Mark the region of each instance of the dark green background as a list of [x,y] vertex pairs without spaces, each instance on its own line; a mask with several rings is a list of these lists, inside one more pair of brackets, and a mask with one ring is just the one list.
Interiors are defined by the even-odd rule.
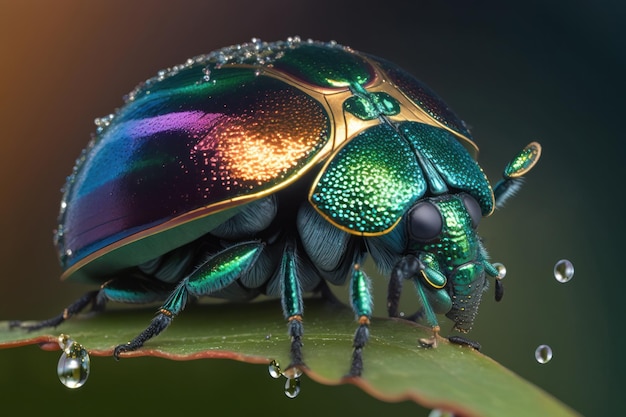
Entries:
[[[1,263],[0,320],[48,317],[87,289],[61,283],[51,239],[60,197],[59,189],[94,128],[93,119],[111,112],[136,83],[192,56],[256,37],[271,41],[293,35],[340,42],[398,63],[430,85],[470,125],[481,150],[479,161],[494,182],[510,157],[527,142],[538,139],[544,146],[544,156],[518,196],[480,226],[492,259],[508,267],[505,299],[497,306],[490,295],[483,304],[472,337],[483,344],[484,352],[588,417],[618,411],[618,385],[625,366],[616,339],[623,326],[621,257],[624,251],[623,162],[626,155],[622,128],[625,60],[624,7],[608,1],[517,2],[513,5],[475,1],[350,2],[330,1],[143,1],[0,1],[0,196]],[[114,360],[95,357],[90,381],[83,389],[71,392],[58,383],[55,372],[58,355],[34,347],[0,351],[0,401],[3,409],[23,408],[27,413],[86,411],[98,415],[144,410],[152,415],[192,412],[220,415],[253,412],[278,415],[328,415],[396,413],[402,415],[426,415],[412,403],[383,404],[350,386],[326,387],[305,379],[301,395],[294,402],[282,396],[282,381],[271,380],[263,367],[220,361],[171,362],[158,359]],[[558,284],[551,275],[554,263],[563,257],[573,261],[577,274],[569,284]],[[552,346],[555,358],[545,366],[534,362],[533,349],[544,342]],[[384,301],[384,282],[380,279],[375,299]]]

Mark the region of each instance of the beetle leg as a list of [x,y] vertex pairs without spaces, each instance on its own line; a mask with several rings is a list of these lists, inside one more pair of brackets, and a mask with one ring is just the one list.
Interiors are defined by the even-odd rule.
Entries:
[[351,367],[348,375],[356,377],[361,376],[363,369],[362,351],[369,338],[369,327],[373,304],[370,287],[370,280],[364,272],[360,268],[359,264],[355,264],[353,270],[350,289],[351,299],[351,304],[359,324],[353,340],[353,346],[354,348]]
[[32,324],[24,324],[18,321],[10,322],[10,327],[19,327],[31,331],[49,327],[56,327],[65,321],[81,312],[90,304],[92,305],[91,311],[102,311],[108,301],[137,304],[145,304],[165,299],[168,292],[166,291],[167,285],[159,281],[149,280],[142,277],[132,276],[130,277],[114,278],[101,285],[100,289],[88,292],[64,309],[62,313],[49,319]]
[[79,313],[90,304],[94,305],[94,310],[98,309],[96,306],[96,301],[98,298],[99,290],[94,290],[85,294],[66,308],[64,309],[62,313],[49,319],[30,324],[26,324],[20,321],[11,321],[9,324],[10,328],[16,328],[16,327],[30,331],[36,330],[49,327],[56,327],[71,317]]
[[419,341],[420,344],[425,347],[437,347],[437,339],[440,329],[434,310],[429,302],[426,294],[422,284],[416,278],[414,281],[418,296],[423,307],[424,311],[425,318],[427,323],[431,328],[433,333],[432,337],[428,338],[420,338]]
[[258,257],[264,245],[259,241],[253,241],[234,245],[210,257],[189,275],[181,280],[162,306],[155,317],[147,328],[135,338],[126,344],[117,346],[114,350],[114,355],[117,359],[122,352],[138,350],[148,340],[160,333],[169,326],[174,317],[178,315],[186,306],[189,296],[197,297],[211,294],[229,285],[250,268]]
[[404,257],[392,270],[388,284],[387,303],[388,317],[400,317],[399,308],[399,304],[402,291],[403,282],[405,278],[399,265],[404,261]]
[[396,265],[393,269],[390,280],[388,294],[388,311],[390,316],[394,317],[398,317],[398,306],[403,279],[409,279],[413,280],[417,293],[422,308],[410,317],[415,319],[424,317],[426,322],[431,328],[433,332],[433,336],[429,338],[423,338],[419,339],[419,343],[428,347],[436,347],[438,334],[440,330],[436,315],[430,300],[436,301],[436,308],[444,310],[447,306],[447,300],[444,294],[438,294],[441,300],[431,294],[427,294],[426,285],[438,290],[445,285],[445,277],[436,270],[427,266],[416,255],[410,254],[403,257]]
[[433,325],[432,330],[433,335],[431,337],[425,338],[421,338],[418,340],[420,344],[424,347],[429,348],[436,348],[438,345],[438,339],[440,330],[440,326],[434,326]]
[[284,316],[288,323],[288,333],[291,339],[291,346],[290,350],[291,362],[287,368],[287,370],[293,369],[293,372],[297,373],[299,368],[304,366],[302,355],[302,344],[303,328],[302,321],[303,307],[302,292],[297,274],[297,263],[294,245],[288,244],[283,254],[279,272],[281,289],[281,302]]
[[445,275],[440,271],[436,260],[427,254],[419,254],[420,264],[419,274],[413,275],[413,281],[422,306],[424,317],[427,324],[431,327],[433,334],[431,338],[422,338],[418,341],[424,346],[429,347],[437,347],[437,340],[440,329],[436,315],[449,312],[453,304],[450,295],[446,289],[447,279]]
[[410,279],[418,273],[421,268],[419,259],[413,255],[405,255],[394,267],[391,273],[388,287],[387,302],[388,315],[391,317],[400,317],[398,309],[402,289],[403,281],[407,279]]

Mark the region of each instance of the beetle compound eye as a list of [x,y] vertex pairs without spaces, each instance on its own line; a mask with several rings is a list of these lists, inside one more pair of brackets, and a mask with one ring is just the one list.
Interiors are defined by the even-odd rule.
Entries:
[[421,202],[414,206],[409,215],[409,231],[412,238],[423,241],[427,241],[436,237],[441,233],[443,222],[440,212],[432,203],[425,201],[427,202]]
[[472,225],[475,229],[478,225],[482,216],[482,211],[480,206],[474,198],[467,194],[463,194],[462,199],[465,207],[472,220]]

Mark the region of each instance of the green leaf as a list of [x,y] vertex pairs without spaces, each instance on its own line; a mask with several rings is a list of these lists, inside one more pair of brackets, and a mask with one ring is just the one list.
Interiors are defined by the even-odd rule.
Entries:
[[[416,340],[432,335],[428,329],[406,320],[381,318],[372,319],[369,341],[364,351],[364,372],[362,378],[348,378],[344,376],[349,367],[352,350],[352,338],[357,326],[352,311],[344,306],[332,306],[320,300],[312,299],[306,303],[304,351],[308,377],[327,385],[352,383],[378,399],[385,401],[411,400],[428,408],[437,408],[465,416],[572,416],[577,414],[545,392],[516,375],[491,359],[468,347],[455,345],[440,337],[438,348],[422,348]],[[252,363],[269,363],[274,359],[285,367],[289,362],[289,341],[279,303],[272,301],[244,304],[199,304],[190,306],[164,333],[151,340],[140,351],[125,353],[121,357],[154,356],[178,360],[213,358],[226,358]],[[40,343],[44,349],[58,349],[57,338],[61,333],[66,334],[89,350],[92,356],[111,355],[114,347],[131,339],[147,326],[155,311],[143,309],[110,310],[102,314],[71,319],[57,328],[28,333],[19,329],[9,329],[8,322],[0,322],[0,349]]]

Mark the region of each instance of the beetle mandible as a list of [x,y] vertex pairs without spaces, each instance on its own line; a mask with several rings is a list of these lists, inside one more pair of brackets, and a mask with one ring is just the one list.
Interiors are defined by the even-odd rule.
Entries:
[[[421,340],[424,345],[435,346],[440,328],[436,314],[446,314],[460,331],[469,332],[489,276],[497,277],[499,271],[489,260],[476,230],[481,217],[489,215],[519,188],[522,177],[540,158],[541,146],[533,141],[507,164],[502,181],[492,187],[473,156],[478,150],[465,124],[425,85],[394,64],[338,44],[292,38],[270,44],[257,39],[199,56],[161,72],[134,89],[115,113],[96,121],[97,134],[80,156],[65,186],[55,238],[65,279],[91,282],[101,285],[66,308],[60,315],[34,324],[12,323],[30,330],[59,325],[91,304],[98,311],[109,301],[129,303],[163,302],[153,320],[136,338],[115,348],[114,356],[138,349],[166,328],[192,297],[209,296],[246,301],[260,294],[280,297],[291,340],[291,368],[302,367],[303,292],[330,294],[327,284],[342,285],[350,276],[351,304],[358,321],[349,375],[358,376],[363,372],[362,350],[368,340],[372,303],[369,280],[360,266],[368,255],[385,275],[389,276],[388,312],[397,317],[402,281],[413,281],[421,306],[416,316],[432,328],[432,338]],[[496,299],[502,296],[502,285],[496,280]],[[463,337],[450,339],[465,344]]]

